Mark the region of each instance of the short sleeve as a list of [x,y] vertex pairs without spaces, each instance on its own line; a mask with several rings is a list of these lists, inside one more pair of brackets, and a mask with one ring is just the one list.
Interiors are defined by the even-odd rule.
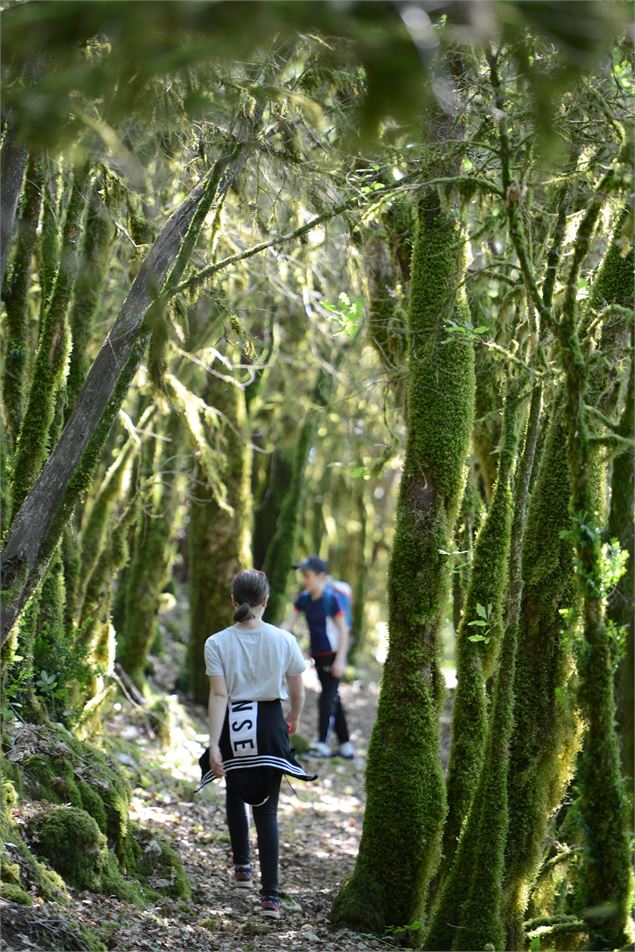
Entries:
[[285,672],[286,676],[296,676],[302,673],[306,668],[306,663],[295,638],[291,638],[289,641],[289,659],[287,664],[287,668]]
[[206,671],[207,676],[224,676],[225,672],[223,666],[218,647],[212,638],[206,640],[204,652]]
[[336,590],[332,589],[330,591],[330,599],[329,610],[327,614],[333,617],[343,613],[345,614],[345,607],[342,598]]
[[308,594],[306,591],[301,591],[297,597],[294,602],[294,608],[299,611],[304,612],[306,609]]

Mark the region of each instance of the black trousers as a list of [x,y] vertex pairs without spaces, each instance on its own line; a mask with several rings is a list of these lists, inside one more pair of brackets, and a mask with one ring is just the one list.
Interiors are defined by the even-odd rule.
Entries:
[[339,694],[339,687],[340,679],[334,677],[331,673],[331,666],[337,656],[333,653],[314,658],[317,673],[322,689],[318,698],[318,733],[320,742],[326,743],[332,723],[340,745],[350,740],[346,718]]
[[[273,770],[269,788],[269,799],[261,806],[251,806],[256,828],[261,877],[260,895],[277,897],[278,892],[279,836],[278,832],[277,811],[282,773]],[[232,786],[232,771],[226,773],[226,813],[234,864],[239,865],[246,865],[250,863],[249,824],[247,805]],[[257,771],[267,768],[252,768]]]

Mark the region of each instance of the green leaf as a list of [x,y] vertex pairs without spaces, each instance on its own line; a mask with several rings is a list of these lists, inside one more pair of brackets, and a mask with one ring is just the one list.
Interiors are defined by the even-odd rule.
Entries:
[[487,622],[482,620],[475,620],[468,623],[468,626],[472,626],[487,627]]
[[468,640],[472,642],[488,642],[489,638],[483,635],[477,634],[468,636]]
[[476,611],[479,616],[484,619],[488,619],[488,613],[486,608],[481,604],[477,603],[476,607]]

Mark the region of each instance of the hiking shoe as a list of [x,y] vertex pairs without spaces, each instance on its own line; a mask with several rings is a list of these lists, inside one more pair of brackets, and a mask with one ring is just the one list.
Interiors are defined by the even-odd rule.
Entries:
[[265,896],[261,898],[260,907],[260,912],[262,916],[274,919],[280,919],[281,902],[278,897]]
[[306,754],[307,757],[318,758],[331,758],[331,751],[327,743],[317,741],[312,744]]
[[235,886],[241,888],[250,888],[253,881],[251,866],[235,866],[232,875],[232,881]]
[[355,754],[354,749],[350,741],[342,743],[336,751],[334,751],[333,756],[338,756],[344,759],[350,760],[354,759]]

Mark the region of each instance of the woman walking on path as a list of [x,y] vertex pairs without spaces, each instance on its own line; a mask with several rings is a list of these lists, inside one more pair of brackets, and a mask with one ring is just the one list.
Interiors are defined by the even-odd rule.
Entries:
[[[279,918],[278,874],[279,844],[277,809],[282,773],[304,780],[313,780],[295,759],[288,737],[297,731],[304,702],[303,672],[306,664],[295,639],[289,632],[261,620],[269,595],[269,585],[264,572],[246,569],[233,577],[231,596],[234,607],[234,624],[210,636],[204,646],[206,672],[210,679],[209,712],[210,746],[199,760],[203,774],[201,787],[216,778],[226,777],[226,813],[234,864],[233,881],[236,886],[248,887],[252,885],[247,804],[251,804],[257,833],[261,878],[261,914],[274,918]],[[281,702],[290,700],[289,710],[285,719]]]

